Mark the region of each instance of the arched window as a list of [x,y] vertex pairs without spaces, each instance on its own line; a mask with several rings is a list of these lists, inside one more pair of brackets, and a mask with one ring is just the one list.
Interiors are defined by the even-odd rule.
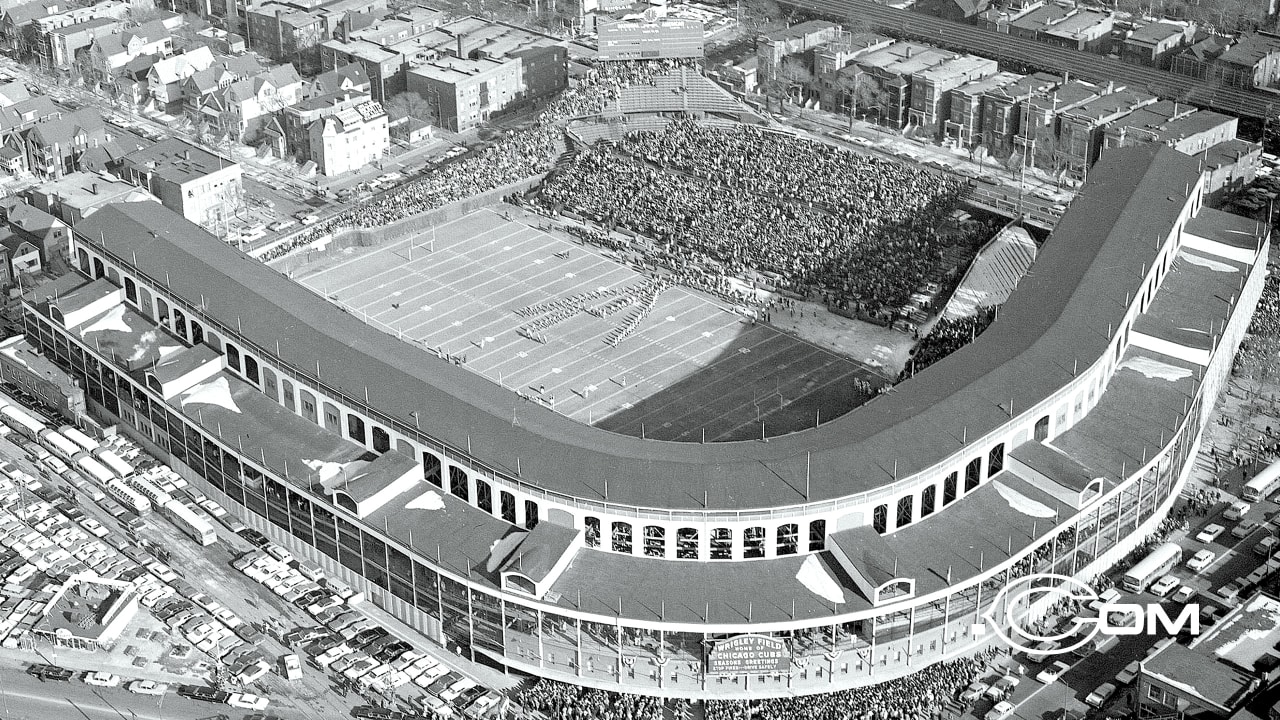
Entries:
[[747,527],[744,532],[744,543],[743,558],[760,558],[765,556],[765,527]]
[[644,555],[651,557],[666,557],[665,527],[657,526],[646,526],[644,529]]
[[152,317],[152,294],[144,287],[139,288],[139,296],[138,305],[143,314],[148,317]]
[[798,525],[794,523],[789,523],[778,526],[776,540],[776,553],[780,556],[795,554],[798,552]]
[[159,323],[167,326],[170,314],[170,308],[167,302],[161,298],[156,299],[157,318]]
[[126,276],[124,279],[124,283],[125,295],[127,300],[136,304],[137,302],[137,286],[135,282],[132,278]]
[[101,259],[97,258],[93,258],[93,275],[95,279],[101,279],[105,274],[105,267]]
[[935,509],[936,499],[936,493],[937,487],[934,485],[929,485],[922,490],[921,499],[921,507],[920,514],[922,518],[927,516],[933,513]]
[[205,332],[203,326],[199,323],[193,320],[191,323],[191,341],[192,345],[198,345],[204,342],[205,336]]
[[478,508],[486,512],[492,512],[492,488],[488,482],[477,477],[475,481],[476,487],[476,503]]
[[873,528],[877,533],[882,534],[887,533],[887,505],[882,504],[875,507],[873,511]]
[[390,438],[388,432],[384,429],[376,425],[372,426],[372,440],[374,452],[387,452],[390,448]]
[[234,345],[228,342],[225,346],[225,354],[228,366],[238,373],[241,372],[241,355],[239,349]]
[[585,543],[588,548],[597,548],[600,544],[600,522],[599,518],[589,516],[584,519],[584,535]]
[[243,359],[244,363],[244,375],[248,381],[256,385],[260,383],[259,372],[259,366],[257,360],[252,356],[246,354]]
[[1038,442],[1048,439],[1050,418],[1047,414],[1036,422],[1034,430],[1034,439]]
[[965,482],[964,491],[969,492],[977,488],[979,484],[981,476],[981,458],[975,458],[968,463],[966,469]]
[[348,414],[348,435],[350,439],[354,440],[362,445],[366,443],[366,430],[364,420],[359,416],[355,414]]
[[516,522],[516,502],[512,493],[505,491],[500,491],[500,513],[503,520],[514,525]]
[[530,500],[526,500],[524,504],[525,512],[525,529],[532,530],[539,522],[539,508],[537,502]]
[[725,528],[716,528],[712,530],[710,538],[710,558],[714,560],[725,560],[732,559],[732,530]]
[[80,270],[86,274],[90,273],[90,262],[88,254],[83,248],[77,250],[78,261]]
[[949,505],[957,499],[958,493],[958,473],[952,472],[947,477],[944,484],[944,490],[943,505]]
[[187,327],[185,314],[180,310],[175,307],[173,326],[174,332],[184,339],[187,338]]
[[698,543],[698,530],[695,528],[682,528],[678,530],[676,543],[677,547],[676,555],[677,559],[698,559],[699,552]]
[[337,505],[353,513],[358,513],[356,502],[351,497],[344,492],[339,491],[334,494],[335,501]]
[[470,496],[468,477],[465,471],[455,466],[450,466],[449,470],[450,484],[450,493],[465,501],[469,502]]
[[442,487],[441,459],[429,452],[423,452],[423,476],[425,481],[438,487]]
[[529,595],[536,595],[536,588],[532,582],[527,578],[513,573],[506,576],[506,580],[507,588],[511,590]]
[[990,478],[1002,471],[1004,459],[1004,443],[999,443],[989,452],[988,461],[988,470],[987,477]]
[[914,495],[907,495],[899,499],[897,507],[896,527],[903,527],[910,524],[914,518]]
[[630,524],[625,522],[616,521],[612,523],[612,536],[611,547],[614,552],[631,554],[633,545],[632,528]]
[[810,522],[809,527],[809,549],[811,552],[823,550],[825,548],[826,532],[826,521],[821,519]]
[[121,278],[117,269],[113,267],[107,267],[107,280],[118,287],[121,285]]

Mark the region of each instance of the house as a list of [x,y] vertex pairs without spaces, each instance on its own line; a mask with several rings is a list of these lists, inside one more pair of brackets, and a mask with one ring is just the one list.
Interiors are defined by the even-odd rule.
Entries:
[[211,67],[214,62],[214,56],[208,48],[202,46],[191,49],[187,52],[157,61],[150,69],[147,76],[148,94],[160,109],[164,109],[182,100],[182,83],[197,72]]
[[157,201],[150,193],[112,175],[86,172],[74,172],[55,180],[43,183],[26,191],[28,202],[34,207],[57,218],[72,227],[105,205],[120,202],[130,202]]
[[1195,32],[1195,24],[1183,25],[1165,22],[1149,23],[1136,29],[1123,42],[1121,49],[1121,58],[1127,62],[1152,66],[1163,69],[1167,67],[1173,54],[1189,42]]
[[37,39],[31,24],[37,19],[57,14],[72,5],[64,0],[34,0],[30,2],[13,6],[6,10],[0,20],[0,42],[6,50],[14,52],[18,57],[26,57],[32,53]]
[[971,147],[983,142],[983,115],[984,101],[988,94],[1023,79],[1023,76],[1007,72],[998,73],[967,82],[950,91],[950,110],[943,129],[945,137],[955,141],[959,147]]
[[27,130],[39,123],[62,116],[63,111],[48,96],[38,95],[9,106],[0,108],[0,169],[11,175],[18,175],[28,170],[28,160],[24,135]]
[[308,129],[310,160],[316,162],[319,172],[327,176],[334,176],[353,170],[358,170],[382,157],[389,149],[388,117],[380,104],[374,101],[368,101],[354,107],[345,108],[313,122]]
[[328,71],[350,64],[363,65],[370,81],[370,91],[376,101],[382,102],[407,90],[407,72],[409,59],[424,51],[430,52],[440,44],[439,37],[431,42],[423,37],[445,24],[448,19],[444,12],[424,7],[410,7],[360,28],[352,28],[354,16],[350,16],[335,29],[335,37],[322,43],[320,49],[321,69]]
[[18,198],[13,196],[0,200],[0,212],[11,231],[27,239],[39,249],[43,265],[52,267],[57,271],[67,266],[69,249],[70,231],[66,224],[49,214],[38,209]]
[[318,121],[343,110],[357,107],[371,101],[369,94],[349,91],[342,91],[307,99],[286,108],[280,113],[276,124],[266,133],[277,140],[273,144],[279,156],[292,156],[300,163],[311,161],[318,162],[314,156],[310,131],[311,127]]
[[196,114],[210,96],[225,90],[235,82],[261,73],[264,69],[255,55],[245,54],[238,56],[217,56],[211,66],[199,71],[182,81],[182,96],[184,112],[190,115]]
[[285,64],[234,82],[202,100],[195,116],[200,121],[207,122],[220,133],[224,133],[243,142],[256,142],[261,130],[273,114],[298,102],[302,96],[303,82],[291,64]]
[[1018,135],[1014,139],[1014,145],[1024,158],[1029,157],[1032,165],[1045,169],[1054,169],[1058,160],[1058,136],[1059,118],[1061,114],[1073,110],[1115,90],[1114,85],[1100,86],[1072,79],[1042,91],[1024,100],[1021,104]]
[[914,6],[915,10],[922,13],[958,22],[963,22],[984,12],[990,5],[989,0],[917,0]]
[[1064,171],[1070,177],[1081,180],[1086,177],[1088,169],[1100,156],[1103,146],[1104,127],[1123,118],[1138,109],[1156,103],[1157,99],[1154,95],[1130,89],[1121,89],[1114,92],[1110,92],[1074,108],[1064,110],[1058,114],[1058,136],[1054,161],[1054,171]]
[[95,73],[101,79],[113,77],[132,60],[142,55],[157,55],[166,58],[174,53],[172,32],[163,20],[154,20],[124,31],[96,39],[89,49],[89,62]]
[[131,135],[124,135],[117,137],[113,137],[100,145],[90,148],[84,152],[80,159],[79,164],[80,169],[89,172],[113,172],[119,168],[125,156],[132,152],[148,146],[149,143]]
[[786,57],[805,52],[837,40],[843,31],[839,25],[827,21],[811,20],[762,35],[756,39],[756,51],[759,78],[762,83],[776,78],[778,70]]
[[1163,100],[1142,108],[1109,124],[1104,131],[1104,149],[1149,144],[1165,144],[1187,155],[1197,155],[1215,145],[1235,139],[1238,131],[1238,118],[1211,111],[1201,111],[1193,106],[1170,100]]
[[1101,53],[1110,52],[1111,35],[1114,25],[1114,16],[1110,13],[1050,3],[1032,9],[1015,16],[1008,21],[1008,32],[1012,35],[1077,50]]
[[15,279],[23,275],[28,275],[37,273],[42,269],[41,254],[39,246],[23,236],[6,228],[0,230],[0,262],[4,267],[4,276]]
[[915,74],[960,57],[956,54],[911,42],[898,42],[888,47],[859,57],[849,66],[840,71],[841,75],[865,73],[867,86],[874,89],[874,106],[866,109],[877,113],[879,123],[895,128],[902,128],[908,123],[911,104],[912,78]]
[[911,80],[910,124],[916,126],[918,132],[925,137],[933,138],[941,135],[945,124],[950,118],[951,110],[952,90],[968,82],[997,74],[998,68],[996,61],[969,55],[951,59],[932,67],[913,73]]
[[345,92],[356,93],[370,93],[371,83],[367,72],[362,64],[356,63],[349,63],[342,66],[316,76],[308,85],[304,93],[305,97],[312,98]]
[[242,168],[229,158],[210,152],[178,138],[170,138],[126,155],[117,174],[128,182],[147,190],[169,208],[216,234],[243,203]]
[[1170,70],[1176,73],[1202,79],[1213,79],[1217,70],[1216,60],[1233,45],[1232,39],[1215,35],[1206,35],[1183,50],[1175,53],[1171,59]]
[[1260,32],[1242,38],[1219,56],[1215,62],[1217,76],[1226,85],[1243,88],[1271,88],[1280,84],[1280,35]]
[[59,178],[78,169],[79,157],[87,150],[108,140],[106,125],[95,107],[83,109],[38,123],[26,132],[25,141],[28,169],[38,176],[46,178]]
[[21,101],[27,100],[31,98],[31,94],[24,83],[18,80],[14,80],[10,82],[0,84],[0,107],[9,107]]
[[48,69],[69,70],[77,60],[77,53],[88,48],[95,39],[118,31],[132,8],[131,3],[124,0],[106,0],[86,7],[77,7],[52,15],[35,19],[31,23],[35,41],[32,51],[38,56],[41,66]]

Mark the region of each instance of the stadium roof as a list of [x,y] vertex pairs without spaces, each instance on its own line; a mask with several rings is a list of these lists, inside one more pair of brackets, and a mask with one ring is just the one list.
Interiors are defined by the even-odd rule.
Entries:
[[805,503],[826,500],[878,488],[927,468],[953,455],[962,461],[987,451],[972,441],[1008,422],[1010,410],[1030,407],[1057,390],[1105,351],[1126,310],[1125,298],[1138,292],[1142,269],[1151,265],[1160,240],[1174,223],[1199,175],[1196,160],[1165,147],[1118,148],[1104,155],[999,318],[979,339],[866,405],[818,428],[761,441],[702,444],[643,440],[587,426],[536,404],[520,402],[510,391],[372,327],[259,262],[236,251],[178,215],[153,202],[105,207],[75,228],[82,242],[102,247],[162,283],[172,277],[171,291],[227,328],[237,328],[269,362],[277,353],[286,364],[343,393],[354,406],[364,401],[411,432],[416,419],[423,431],[493,469],[550,491],[594,501],[605,500],[607,477],[610,503],[673,509],[746,509]]

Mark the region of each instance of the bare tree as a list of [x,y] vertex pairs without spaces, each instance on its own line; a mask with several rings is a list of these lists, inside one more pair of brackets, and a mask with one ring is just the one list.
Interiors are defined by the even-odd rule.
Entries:
[[415,92],[410,91],[398,94],[389,99],[386,104],[386,110],[389,116],[393,121],[408,117],[414,118],[430,124],[435,124],[436,120],[434,109],[429,101],[421,95]]
[[812,81],[812,73],[801,59],[788,56],[782,63],[777,72],[779,78],[786,84],[785,95],[798,103],[803,97],[806,86]]

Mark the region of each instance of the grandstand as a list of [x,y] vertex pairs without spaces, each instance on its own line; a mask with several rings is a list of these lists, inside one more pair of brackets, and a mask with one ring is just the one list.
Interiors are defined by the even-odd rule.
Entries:
[[[981,648],[993,635],[973,632],[1002,586],[1030,571],[1091,578],[1121,559],[1159,524],[1177,497],[1266,277],[1269,234],[1255,222],[1205,207],[1203,179],[1195,160],[1166,147],[1118,148],[1104,155],[992,325],[972,343],[841,418],[767,441],[680,443],[625,436],[575,421],[370,325],[153,203],[107,206],[74,227],[70,252],[82,284],[52,297],[26,296],[23,307],[28,339],[85,382],[93,412],[144,442],[200,490],[298,556],[308,558],[439,643],[520,673],[593,687],[678,698],[795,696],[872,685]],[[201,360],[200,372],[160,381],[153,367],[97,348],[104,331],[132,347],[146,334]],[[725,643],[767,642],[782,662],[767,669],[717,661]],[[126,306],[146,323],[110,324]],[[1185,327],[1214,328],[1191,338]]]
[[962,279],[946,306],[941,317],[956,320],[975,315],[979,310],[1003,304],[1015,290],[1019,282],[1035,260],[1036,250],[1035,242],[1027,231],[1019,227],[1008,226],[982,248]]
[[747,122],[764,122],[762,118],[745,106],[729,92],[699,73],[696,68],[682,67],[666,74],[657,76],[648,85],[636,84],[622,88],[617,99],[607,105],[602,115],[607,116],[642,114],[679,113],[688,115],[717,114]]

